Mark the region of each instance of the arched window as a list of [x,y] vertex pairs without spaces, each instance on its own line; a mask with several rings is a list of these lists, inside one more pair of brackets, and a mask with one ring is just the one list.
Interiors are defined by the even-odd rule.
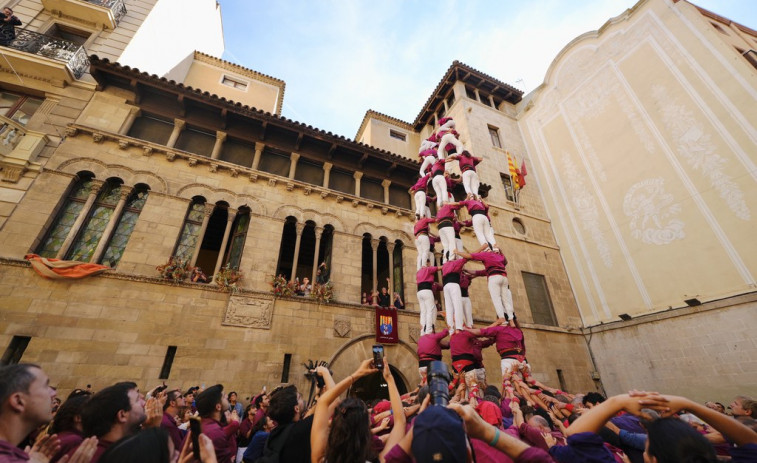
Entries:
[[41,243],[37,250],[37,254],[43,257],[54,258],[60,250],[75,223],[85,204],[93,185],[93,174],[87,172],[79,173],[79,178],[70,191],[61,209],[49,230],[46,237]]
[[197,243],[200,238],[199,234],[202,227],[206,208],[205,199],[198,196],[193,199],[189,207],[175,251],[174,256],[181,259],[186,262],[192,260],[197,247]]
[[371,302],[371,294],[373,290],[373,258],[372,235],[365,233],[362,240],[362,251],[361,266],[362,270],[361,275],[361,291],[367,294],[370,302]]
[[297,223],[296,218],[290,216],[286,218],[283,228],[279,255],[276,272],[276,275],[282,275],[288,280],[293,279],[293,274],[292,267],[295,251],[295,246],[297,235]]
[[399,293],[403,301],[405,301],[404,288],[403,262],[402,257],[402,253],[404,245],[401,241],[397,240],[395,243],[393,253],[393,267],[392,271],[393,277],[393,292]]
[[230,238],[226,253],[226,264],[235,269],[239,269],[242,254],[250,221],[250,212],[249,208],[243,207],[238,210],[232,230],[232,235]]
[[71,247],[66,256],[66,259],[87,262],[91,260],[114,211],[120,199],[122,181],[119,179],[109,179],[103,186],[98,194],[96,201],[87,218],[82,228],[78,233]]
[[136,224],[137,220],[148,197],[149,187],[143,184],[138,184],[127,200],[121,216],[117,225],[111,236],[100,263],[115,268],[120,260]]

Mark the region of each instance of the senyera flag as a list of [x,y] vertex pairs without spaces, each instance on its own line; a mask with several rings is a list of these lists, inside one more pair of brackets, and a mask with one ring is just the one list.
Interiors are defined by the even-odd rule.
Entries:
[[376,307],[376,342],[384,344],[394,344],[398,343],[397,311],[392,308]]

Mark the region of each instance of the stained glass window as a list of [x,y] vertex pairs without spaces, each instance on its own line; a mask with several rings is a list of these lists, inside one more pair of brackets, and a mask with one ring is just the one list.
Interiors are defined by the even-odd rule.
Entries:
[[73,187],[54,223],[38,250],[38,254],[44,257],[54,258],[57,254],[82,210],[89,194],[93,186],[91,177],[83,177]]
[[137,187],[128,199],[121,217],[112,235],[104,253],[100,263],[114,268],[118,265],[143,207],[148,197],[148,191],[146,187]]
[[195,199],[191,205],[188,212],[174,256],[186,261],[190,260],[193,256],[199,238],[199,234],[204,217],[205,203]]
[[88,218],[83,225],[66,257],[69,260],[89,262],[92,257],[105,230],[110,220],[112,214],[120,198],[121,185],[115,181],[108,181],[103,186]]
[[230,248],[227,262],[230,267],[238,270],[240,265],[241,257],[250,220],[249,211],[240,211],[237,215],[233,230],[233,234],[230,243]]

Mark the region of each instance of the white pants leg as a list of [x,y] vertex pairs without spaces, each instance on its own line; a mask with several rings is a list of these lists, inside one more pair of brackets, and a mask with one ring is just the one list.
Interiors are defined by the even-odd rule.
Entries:
[[468,170],[462,173],[462,178],[463,186],[465,190],[466,194],[473,194],[478,196],[478,189],[480,183],[476,171],[472,170]]
[[473,327],[472,308],[472,303],[470,297],[462,297],[463,310],[464,316],[464,323],[466,327]]
[[414,194],[415,208],[415,214],[420,217],[423,217],[425,213],[426,203],[426,194],[424,190],[419,190]]
[[432,186],[436,194],[437,198],[437,209],[442,207],[444,201],[446,201],[448,196],[447,190],[447,186],[445,178],[443,175],[437,175],[432,178]]
[[490,243],[492,246],[496,246],[496,240],[494,234],[493,227],[491,226],[491,222],[487,219],[485,230],[486,241]]
[[454,233],[454,227],[450,226],[448,227],[438,228],[439,237],[441,241],[443,248],[443,262],[456,259],[456,255],[452,251],[456,249],[456,245]]
[[430,244],[428,235],[422,234],[416,237],[415,243],[417,251],[417,271],[421,269],[425,264],[425,262],[431,258],[430,248]]
[[459,251],[464,251],[462,239],[456,237],[455,239],[456,249]]
[[464,319],[461,293],[459,284],[455,283],[449,283],[444,285],[445,308],[447,315],[447,324],[451,329],[462,330],[463,328]]
[[428,218],[432,218],[432,216],[430,208],[427,206],[425,206],[424,209],[424,214],[422,217]]
[[416,292],[420,307],[420,321],[422,329],[421,335],[428,334],[433,332],[436,315],[436,310],[434,298],[432,290],[428,289],[424,289]]
[[502,275],[492,275],[488,277],[488,287],[493,304],[498,318],[505,318],[505,314],[504,297],[503,298],[504,291],[507,287],[507,278]]
[[456,150],[456,154],[461,154],[464,149],[462,143],[451,133],[447,133],[441,138],[437,152],[437,157],[441,159],[446,159],[447,154],[446,147],[449,144],[453,144]]
[[425,176],[427,172],[425,172],[428,167],[432,165],[436,162],[436,158],[433,156],[426,156],[421,164],[419,172],[421,177]]
[[[504,298],[504,302],[505,310],[509,317],[509,319],[514,319],[514,308],[511,289],[510,291],[509,287],[509,283],[510,282],[506,283],[506,288],[503,296]],[[507,281],[507,278],[504,279]]]
[[490,232],[491,228],[489,221],[484,214],[477,214],[472,216],[472,224],[474,231],[474,233],[480,245],[488,242],[493,245],[495,244],[489,241],[489,236],[494,234]]

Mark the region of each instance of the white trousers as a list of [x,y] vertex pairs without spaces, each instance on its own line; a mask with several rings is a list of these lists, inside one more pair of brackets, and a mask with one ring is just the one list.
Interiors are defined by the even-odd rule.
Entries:
[[484,214],[477,214],[472,216],[472,224],[476,237],[480,244],[489,243],[492,247],[496,245],[493,229],[491,226],[490,222]]
[[440,240],[443,247],[443,251],[442,262],[446,262],[449,260],[455,260],[458,256],[452,252],[457,247],[455,237],[454,231],[454,227],[451,226],[447,227],[439,228],[438,231]]
[[464,323],[466,327],[473,327],[472,308],[472,302],[470,297],[462,297],[463,311],[464,319]]
[[437,312],[433,292],[431,289],[425,289],[416,292],[420,307],[420,313],[421,335],[429,334],[434,332],[434,328]]
[[508,379],[512,374],[520,372],[524,377],[531,377],[531,370],[530,365],[526,362],[521,362],[515,359],[510,358],[501,359],[501,371],[503,379]]
[[455,237],[455,239],[456,249],[459,251],[464,251],[462,239],[460,238]]
[[426,193],[424,190],[420,190],[415,192],[414,196],[415,206],[415,214],[421,218],[425,216],[426,202]]
[[466,194],[473,194],[478,196],[480,181],[476,171],[471,169],[466,171],[462,173],[462,181]]
[[437,160],[435,157],[430,155],[425,157],[420,167],[419,172],[421,177],[425,176],[426,174],[426,169],[430,166],[434,164]]
[[442,208],[443,202],[448,200],[447,185],[444,175],[437,175],[432,177],[432,186],[436,194],[437,198],[437,209]]
[[503,275],[492,275],[488,277],[488,287],[493,304],[498,318],[506,318],[509,320],[513,319],[514,315],[512,296],[508,286],[508,279]]
[[453,144],[456,150],[456,154],[460,154],[463,152],[464,148],[462,144],[452,133],[448,133],[443,135],[439,143],[439,146],[437,150],[437,157],[440,159],[446,159],[447,154],[446,147],[449,144]]
[[421,234],[416,237],[415,243],[417,251],[417,267],[416,271],[420,270],[424,266],[426,261],[432,258],[430,250],[430,243],[428,235],[424,234]]
[[461,293],[460,286],[456,283],[449,283],[444,285],[444,293],[446,316],[447,325],[450,329],[461,330],[463,329],[464,319]]

